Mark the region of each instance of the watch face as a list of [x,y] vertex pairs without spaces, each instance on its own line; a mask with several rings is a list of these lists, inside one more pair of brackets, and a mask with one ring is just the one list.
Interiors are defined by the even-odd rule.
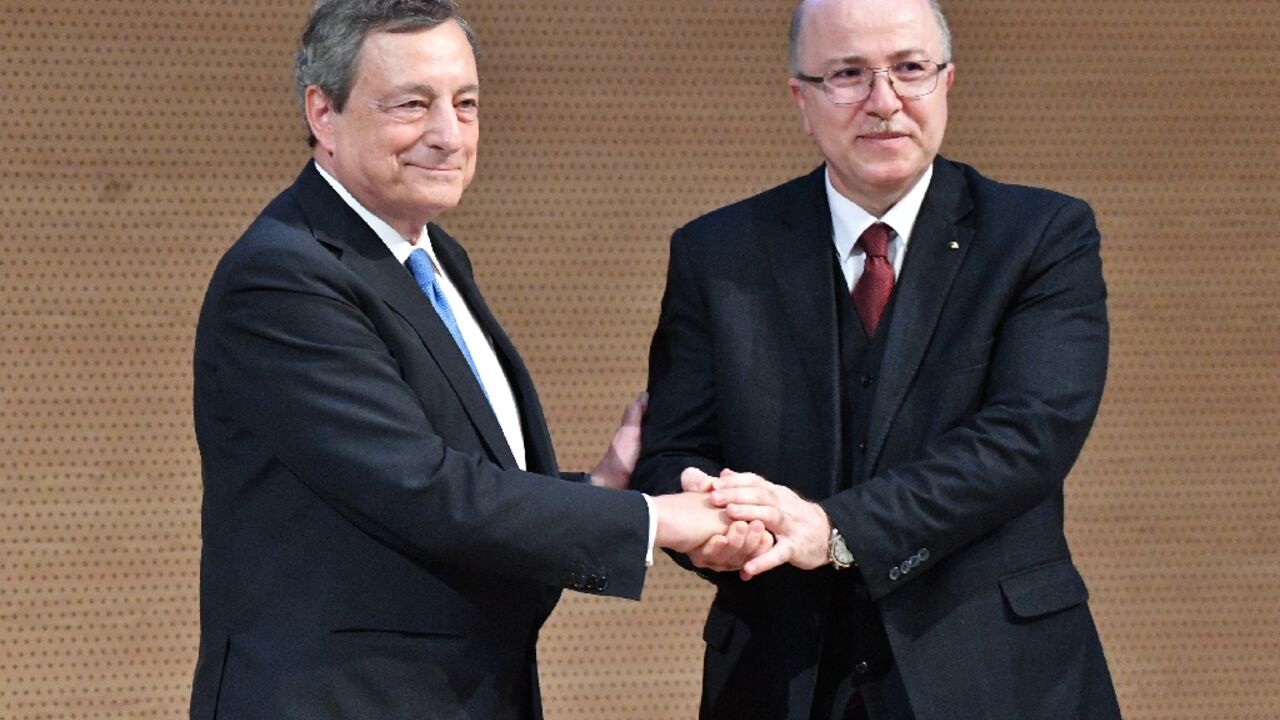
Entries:
[[848,549],[843,540],[839,540],[834,543],[832,550],[832,555],[836,561],[843,565],[848,565],[853,562],[853,558],[852,554]]
[[844,540],[837,531],[833,529],[829,548],[830,558],[837,569],[848,567],[853,564],[854,559]]

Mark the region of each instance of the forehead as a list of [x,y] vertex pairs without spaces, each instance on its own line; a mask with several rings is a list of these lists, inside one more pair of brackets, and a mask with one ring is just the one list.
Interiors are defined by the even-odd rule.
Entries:
[[917,52],[935,58],[942,53],[942,41],[940,28],[927,0],[818,0],[811,3],[803,18],[799,49],[802,58],[817,62],[825,62],[837,59],[854,59],[878,62]]
[[407,83],[427,83],[433,85],[475,85],[478,81],[474,53],[464,31],[456,22],[449,20],[437,26],[406,32],[372,32],[365,38],[359,54],[355,76],[355,86],[401,85]]

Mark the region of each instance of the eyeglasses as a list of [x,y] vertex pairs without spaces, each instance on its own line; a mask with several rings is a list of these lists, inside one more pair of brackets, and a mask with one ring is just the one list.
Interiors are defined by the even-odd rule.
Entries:
[[892,89],[902,100],[913,100],[929,95],[937,88],[939,74],[951,63],[936,63],[931,61],[913,60],[900,62],[885,68],[848,67],[838,68],[820,77],[797,74],[795,79],[821,86],[830,102],[838,106],[852,105],[863,101],[870,95],[876,74],[884,73]]

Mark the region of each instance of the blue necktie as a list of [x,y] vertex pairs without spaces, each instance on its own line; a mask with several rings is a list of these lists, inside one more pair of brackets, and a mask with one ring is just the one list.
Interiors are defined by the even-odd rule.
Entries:
[[473,359],[463,338],[447,299],[436,279],[433,263],[425,249],[419,248],[411,252],[407,261],[407,266],[417,283],[431,303],[456,343],[487,399],[487,394]]

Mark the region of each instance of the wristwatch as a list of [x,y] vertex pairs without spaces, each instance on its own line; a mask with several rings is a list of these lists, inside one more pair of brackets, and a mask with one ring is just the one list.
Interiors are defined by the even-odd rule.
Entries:
[[846,569],[852,566],[856,566],[856,562],[845,541],[837,529],[833,526],[831,533],[828,556],[830,564],[837,570],[841,570]]

